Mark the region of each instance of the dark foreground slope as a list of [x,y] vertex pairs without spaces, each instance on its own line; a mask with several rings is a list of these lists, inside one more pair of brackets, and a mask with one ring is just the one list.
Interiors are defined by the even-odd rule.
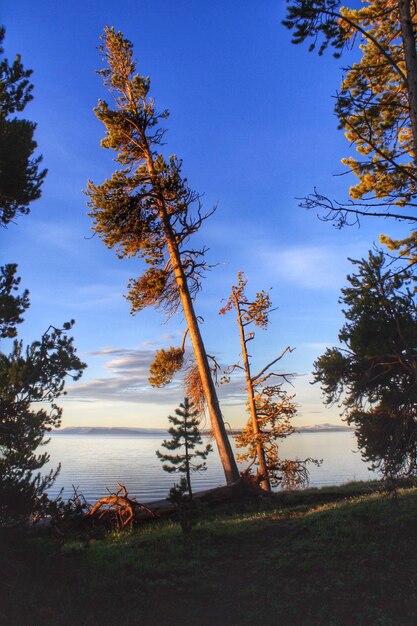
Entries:
[[0,624],[93,625],[97,624],[192,625],[301,625],[312,626],[363,625],[396,626],[417,624],[417,488],[403,489],[395,498],[379,492],[357,496],[358,486],[343,489],[323,490],[278,497],[269,502],[230,506],[221,512],[203,512],[189,539],[184,542],[177,525],[173,521],[144,526],[129,533],[102,536],[82,535],[63,541],[52,536],[22,538],[9,536],[2,547],[1,574]]

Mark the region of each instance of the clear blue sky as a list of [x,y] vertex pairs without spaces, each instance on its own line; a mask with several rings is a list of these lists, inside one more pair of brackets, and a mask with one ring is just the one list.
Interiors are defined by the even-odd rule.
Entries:
[[[363,221],[361,228],[338,231],[298,206],[296,198],[312,191],[314,186],[328,195],[345,199],[350,177],[334,177],[343,171],[339,160],[349,154],[349,145],[337,127],[332,98],[340,82],[342,61],[307,53],[306,46],[291,46],[289,32],[280,24],[285,8],[284,0],[211,0],[128,0],[120,4],[108,1],[68,2],[3,0],[1,20],[6,27],[5,51],[9,59],[19,52],[26,67],[33,69],[34,97],[24,116],[38,123],[36,138],[48,172],[41,199],[32,204],[31,214],[1,232],[1,263],[18,262],[23,286],[30,288],[32,305],[20,330],[25,341],[37,339],[47,326],[76,318],[74,334],[79,353],[89,366],[80,382],[71,387],[64,405],[63,426],[77,425],[166,426],[166,417],[184,397],[179,383],[162,390],[149,388],[146,374],[154,349],[179,343],[184,327],[181,315],[166,323],[161,313],[150,309],[132,317],[123,296],[129,278],[141,272],[140,260],[120,260],[91,234],[84,193],[88,178],[99,184],[113,172],[112,154],[98,147],[104,133],[92,110],[99,97],[108,98],[95,71],[102,65],[97,48],[105,24],[112,25],[132,41],[140,73],[149,75],[157,107],[170,109],[166,151],[181,156],[190,185],[203,194],[207,210],[217,203],[217,212],[205,225],[199,237],[210,249],[208,260],[218,264],[207,277],[195,307],[204,320],[202,331],[208,351],[225,363],[237,360],[240,349],[233,315],[218,316],[222,298],[226,298],[239,270],[245,271],[252,291],[272,287],[271,299],[277,307],[269,332],[260,331],[251,347],[255,367],[264,365],[289,344],[296,350],[282,362],[282,370],[298,372],[293,391],[300,406],[297,425],[339,421],[337,408],[324,409],[319,388],[310,385],[313,360],[328,346],[337,344],[337,332],[343,320],[337,298],[350,267],[346,257],[363,257],[381,232],[397,233],[399,227],[387,222]],[[237,427],[245,422],[242,384],[238,381],[221,390],[223,414],[230,424]]]

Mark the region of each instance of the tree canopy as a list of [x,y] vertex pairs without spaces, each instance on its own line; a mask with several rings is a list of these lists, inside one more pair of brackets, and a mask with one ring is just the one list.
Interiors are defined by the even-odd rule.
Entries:
[[[100,49],[107,65],[99,72],[114,99],[115,109],[100,99],[95,113],[107,130],[101,146],[116,151],[116,160],[120,167],[110,178],[100,185],[89,182],[87,192],[95,231],[109,248],[116,247],[117,255],[144,258],[147,268],[140,277],[130,279],[128,297],[134,313],[148,306],[161,307],[170,315],[182,308],[193,348],[206,403],[227,481],[232,482],[240,477],[227,436],[198,323],[193,301],[201,286],[201,279],[207,266],[205,259],[206,248],[194,248],[190,240],[210,214],[203,214],[199,195],[190,188],[187,180],[182,174],[182,162],[175,154],[167,158],[160,152],[165,134],[159,123],[169,115],[166,109],[158,113],[153,99],[149,96],[150,78],[136,74],[136,64],[132,57],[132,44],[112,28],[106,27]],[[152,370],[151,382],[157,385],[166,384],[183,363],[175,347],[167,351],[159,351]]]
[[[18,338],[18,327],[30,305],[28,290],[19,291],[21,279],[17,275],[17,264],[11,263],[0,268],[0,370],[0,526],[34,514],[44,512],[48,502],[46,491],[53,483],[59,471],[59,467],[43,475],[39,471],[49,460],[49,455],[39,449],[49,442],[44,436],[53,428],[60,425],[62,410],[55,402],[64,392],[65,380],[68,376],[77,381],[86,366],[78,357],[72,339],[67,334],[74,322],[65,323],[61,328],[50,325],[40,339],[26,346]],[[9,114],[22,111],[31,98],[30,70],[24,70],[18,55],[11,66],[5,58],[0,63],[0,222],[4,227],[19,213],[29,213],[29,203],[40,196],[42,181],[47,171],[37,172],[41,157],[30,159],[36,145],[32,138],[36,125],[24,120],[8,119]],[[0,54],[4,33],[4,29],[0,29]],[[10,351],[5,352],[4,342]]]
[[16,326],[23,321],[22,315],[29,306],[29,294],[26,289],[20,294],[14,293],[19,290],[20,278],[16,276],[17,264],[9,264],[0,268],[0,339],[11,338],[15,337],[17,334]]
[[157,456],[163,463],[163,469],[171,473],[175,472],[183,475],[185,479],[189,496],[192,497],[191,473],[201,471],[205,471],[207,468],[205,461],[208,455],[212,450],[211,444],[207,444],[204,448],[196,448],[203,443],[199,427],[200,423],[198,416],[199,412],[194,408],[193,404],[189,402],[188,398],[184,398],[184,400],[175,411],[175,416],[168,416],[169,421],[172,425],[169,430],[171,436],[171,440],[164,440],[162,446],[169,452],[156,451]]
[[[350,187],[349,194],[351,198],[348,202],[334,201],[316,191],[304,200],[303,205],[309,208],[320,208],[323,219],[335,220],[338,226],[354,222],[362,215],[385,216],[416,222],[417,192],[417,79],[415,4],[409,0],[367,0],[361,8],[341,6],[340,0],[289,0],[287,18],[283,23],[293,31],[293,43],[311,42],[309,50],[314,50],[318,44],[321,55],[328,46],[334,47],[336,56],[358,44],[361,55],[360,59],[344,69],[344,75],[340,90],[336,96],[336,112],[339,124],[350,144],[354,145],[359,156],[343,157],[342,161],[359,181]],[[393,248],[396,244],[382,235],[382,240]]]
[[[16,117],[15,113],[23,111],[32,98],[33,85],[29,81],[32,71],[24,69],[21,59],[18,54],[11,65],[6,58],[0,59],[0,225],[7,226],[17,215],[29,213],[29,204],[40,197],[42,184],[46,174],[46,170],[38,170],[42,160],[41,156],[33,157],[37,144],[34,140],[35,123]],[[0,57],[5,53],[2,45],[6,30],[0,26]]]
[[258,479],[264,490],[271,491],[271,484],[289,488],[305,484],[308,478],[306,463],[313,459],[299,460],[282,459],[279,448],[281,441],[296,431],[291,421],[298,411],[293,397],[282,386],[293,374],[273,371],[274,366],[279,363],[285,354],[292,351],[289,346],[257,373],[253,375],[248,345],[255,337],[254,327],[266,330],[270,321],[270,314],[273,310],[269,292],[264,290],[257,293],[254,298],[249,299],[246,292],[247,278],[239,271],[237,284],[232,287],[231,294],[225,306],[219,311],[222,315],[234,308],[239,332],[242,362],[231,365],[225,373],[226,382],[234,371],[242,371],[245,378],[249,419],[241,434],[235,437],[237,447],[244,450],[237,456],[240,461],[249,462],[249,470],[254,464],[258,469]]
[[[72,338],[67,335],[73,324],[72,320],[61,328],[50,326],[40,339],[24,347],[22,341],[14,339],[9,355],[0,349],[0,525],[30,513],[34,514],[42,512],[47,502],[46,489],[52,485],[59,471],[59,467],[43,475],[39,471],[49,460],[49,454],[38,450],[49,442],[44,436],[52,429],[60,425],[63,410],[54,403],[64,393],[65,379],[70,376],[73,380],[79,379],[86,365],[77,357]],[[23,322],[22,315],[29,307],[28,291],[12,296],[11,289],[18,289],[19,279],[15,277],[16,266],[9,265],[2,269],[2,279],[0,283],[0,329],[4,329],[1,338],[17,337],[16,324]]]
[[393,478],[417,473],[417,360],[416,356],[417,334],[417,320],[416,295],[411,283],[412,274],[409,268],[396,271],[386,265],[384,254],[370,252],[368,259],[353,262],[356,272],[347,278],[351,286],[342,289],[341,302],[344,306],[345,323],[339,334],[339,340],[343,347],[330,347],[315,363],[315,382],[321,384],[327,404],[340,402],[347,422],[353,425],[365,460],[369,461],[387,477]]

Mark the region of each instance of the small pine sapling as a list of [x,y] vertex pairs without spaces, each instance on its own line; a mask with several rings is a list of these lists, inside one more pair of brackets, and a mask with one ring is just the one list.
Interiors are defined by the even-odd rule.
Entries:
[[182,533],[186,536],[190,534],[193,524],[194,500],[184,497],[188,489],[187,480],[183,477],[181,477],[180,482],[174,484],[169,493],[168,499],[176,508],[177,518],[181,527]]
[[[208,455],[213,449],[211,444],[207,444],[204,449],[197,449],[195,448],[203,443],[199,427],[198,411],[194,409],[194,405],[186,397],[183,402],[175,411],[175,416],[169,416],[168,419],[172,425],[168,432],[172,435],[172,440],[164,440],[162,446],[172,452],[177,451],[177,454],[164,453],[158,450],[155,452],[163,463],[163,468],[166,472],[183,474],[183,479],[180,484],[179,488],[183,494],[187,492],[190,500],[192,499],[191,472],[204,471],[208,468],[205,461]],[[202,462],[195,462],[198,458]]]

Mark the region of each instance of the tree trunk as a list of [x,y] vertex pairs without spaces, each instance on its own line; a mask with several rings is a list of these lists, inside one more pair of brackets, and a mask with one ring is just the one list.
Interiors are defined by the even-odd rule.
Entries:
[[[190,335],[209,413],[214,437],[215,437],[226,478],[227,484],[231,484],[239,479],[239,473],[225,428],[199,327],[180,254],[178,243],[171,223],[171,219],[165,201],[164,193],[158,184],[158,176],[155,172],[153,156],[150,146],[150,141],[146,134],[146,129],[153,126],[157,120],[153,112],[149,119],[141,108],[146,106],[146,92],[142,97],[141,106],[137,104],[130,74],[135,64],[132,64],[129,46],[116,35],[117,42],[109,43],[108,37],[111,30],[106,26],[106,44],[108,52],[107,59],[113,58],[109,71],[113,80],[117,75],[117,81],[113,84],[106,74],[105,85],[108,81],[112,85],[111,89],[121,93],[131,105],[131,111],[139,118],[136,124],[128,112],[125,118],[126,123],[131,124],[140,137],[140,143],[127,132],[126,137],[135,147],[132,154],[125,148],[129,156],[128,163],[134,154],[139,165],[144,159],[153,190],[157,209],[163,228],[167,247],[187,325]],[[153,140],[155,146],[161,141],[162,134],[158,139]],[[124,111],[125,106],[116,99],[119,107]]]
[[417,166],[417,64],[416,41],[411,14],[410,0],[399,0],[398,4],[399,10],[400,22],[406,68],[407,80],[407,86],[409,105],[410,123],[412,131],[413,139],[414,164]]
[[189,496],[189,497],[191,501],[193,496],[192,491],[191,481],[190,468],[190,462],[188,442],[188,436],[187,419],[185,416],[185,425],[184,423],[186,436],[185,439],[185,458],[186,474],[186,478]]
[[[242,351],[242,355],[246,379],[249,401],[249,405],[253,430],[254,434],[258,437],[260,433],[255,401],[249,361],[242,317],[238,297],[234,295],[235,306],[237,311],[238,321]],[[271,490],[266,461],[264,448],[261,442],[257,439],[257,443],[256,447],[260,473],[262,477],[261,485],[263,489],[270,492]]]
[[[199,327],[178,247],[163,197],[158,193],[159,211],[165,234],[167,246],[187,326],[189,331],[198,370],[200,375],[213,433],[217,445],[227,484],[230,485],[238,480],[240,476],[223,420],[205,349]],[[152,157],[146,138],[143,134],[142,141],[147,147],[145,154],[148,169],[152,182],[156,181]],[[157,185],[153,186],[157,191]]]
[[175,242],[171,226],[168,222],[168,216],[165,216],[164,223],[166,227],[168,248],[174,273],[178,286],[185,319],[188,327],[198,369],[201,379],[204,393],[211,422],[213,434],[215,438],[228,486],[238,480],[240,476],[223,420],[207,357],[201,335],[192,300],[182,265],[179,252]]

